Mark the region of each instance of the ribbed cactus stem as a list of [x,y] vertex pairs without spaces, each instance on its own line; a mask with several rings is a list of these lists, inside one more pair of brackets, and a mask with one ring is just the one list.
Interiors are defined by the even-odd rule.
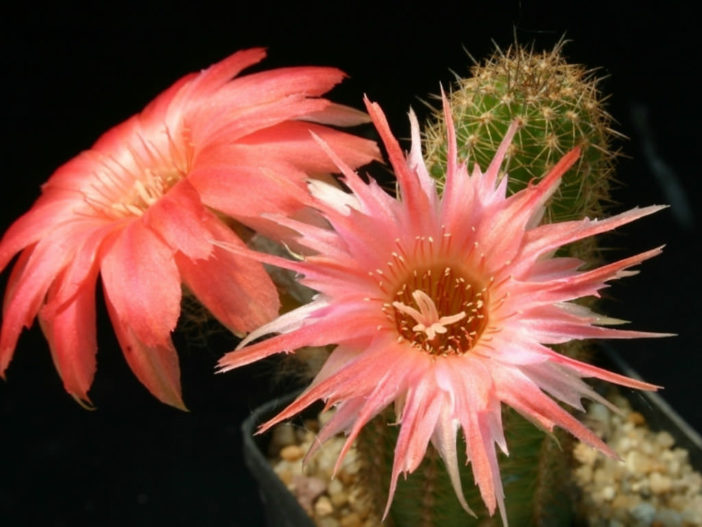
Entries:
[[[468,160],[470,170],[475,162],[483,168],[487,167],[508,127],[515,119],[521,124],[502,168],[509,176],[509,191],[513,193],[544,176],[565,153],[578,145],[582,150],[581,158],[565,175],[557,192],[548,204],[545,221],[553,222],[585,217],[599,217],[607,201],[613,163],[616,153],[611,147],[612,140],[621,135],[611,128],[612,118],[605,110],[594,71],[579,65],[567,63],[561,54],[562,42],[552,50],[538,53],[515,45],[504,51],[499,50],[486,62],[474,65],[469,78],[459,79],[451,89],[449,97],[457,134],[459,159]],[[435,117],[424,130],[425,150],[431,172],[441,185],[445,172],[446,146],[446,130],[441,111],[437,110]]]

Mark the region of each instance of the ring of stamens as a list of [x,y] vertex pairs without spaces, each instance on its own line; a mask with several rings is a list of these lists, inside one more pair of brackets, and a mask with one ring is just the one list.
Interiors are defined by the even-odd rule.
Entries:
[[[179,145],[175,143],[168,130],[164,130],[169,144],[160,146],[140,138],[141,151],[131,148],[129,144],[125,145],[131,159],[127,162],[121,162],[112,157],[99,157],[99,167],[94,174],[94,181],[84,193],[84,201],[98,213],[116,219],[134,216],[140,216],[164,195],[177,183],[187,175],[187,160]],[[168,157],[160,151],[168,147]]]
[[385,305],[384,310],[395,326],[399,334],[398,338],[409,342],[414,346],[432,355],[460,355],[470,351],[483,332],[487,324],[486,305],[489,301],[487,288],[450,267],[440,267],[413,271],[400,285],[395,291],[392,302]]

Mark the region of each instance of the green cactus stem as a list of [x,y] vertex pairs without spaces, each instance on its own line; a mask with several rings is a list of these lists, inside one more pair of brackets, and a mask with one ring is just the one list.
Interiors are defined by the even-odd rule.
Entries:
[[[612,140],[622,136],[611,128],[612,118],[603,108],[604,99],[599,92],[595,72],[582,66],[567,63],[561,54],[563,42],[550,51],[538,53],[516,45],[504,51],[499,50],[484,63],[473,65],[470,78],[458,79],[448,95],[456,127],[459,159],[468,159],[469,169],[476,163],[483,168],[488,166],[509,125],[516,119],[521,124],[502,168],[509,176],[509,191],[513,193],[523,188],[531,181],[537,181],[567,152],[578,145],[583,150],[580,159],[565,175],[557,192],[548,205],[546,221],[553,222],[578,218],[601,216],[603,205],[607,200],[616,152],[611,149]],[[446,160],[446,132],[442,112],[438,109],[431,123],[424,130],[424,146],[430,172],[441,185],[444,176]]]

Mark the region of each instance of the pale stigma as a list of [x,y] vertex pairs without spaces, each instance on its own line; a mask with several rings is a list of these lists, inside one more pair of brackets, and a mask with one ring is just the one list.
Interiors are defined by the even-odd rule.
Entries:
[[427,294],[420,290],[414,290],[412,294],[417,306],[419,307],[419,311],[403,303],[395,301],[392,304],[397,310],[412,317],[417,323],[411,330],[425,333],[429,341],[433,340],[437,334],[442,334],[447,332],[446,326],[457,322],[465,318],[466,314],[462,311],[453,315],[440,317],[434,301]]

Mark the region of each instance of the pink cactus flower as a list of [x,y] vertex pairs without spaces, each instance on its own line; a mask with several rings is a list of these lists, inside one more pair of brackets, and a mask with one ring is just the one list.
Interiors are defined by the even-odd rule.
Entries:
[[238,246],[244,245],[226,224],[226,215],[275,237],[284,233],[273,222],[258,219],[264,213],[294,214],[308,199],[306,181],[309,175],[337,170],[309,135],[311,131],[324,137],[350,165],[359,166],[378,156],[375,143],[329,128],[327,124],[345,126],[367,121],[367,115],[319,97],[344,78],[342,71],[326,67],[284,68],[237,77],[242,70],[260,61],[266,55],[263,49],[250,49],[233,55],[203,71],[185,76],[149,104],[143,111],[105,133],[94,146],[60,167],[42,187],[42,194],[32,208],[9,228],[0,242],[0,271],[20,251],[6,290],[0,339],[0,374],[4,375],[21,331],[38,318],[67,391],[78,400],[86,403],[96,367],[95,285],[100,275],[109,314],[125,357],[136,376],[161,401],[183,409],[178,361],[171,337],[180,313],[182,283],[226,326],[240,335],[276,317],[279,305],[277,291],[261,264],[226,251],[212,243],[214,239]]
[[[311,255],[300,261],[251,254],[261,261],[294,270],[304,276],[302,282],[320,293],[311,303],[286,314],[251,333],[237,349],[220,359],[221,371],[231,370],[281,351],[291,351],[303,346],[337,345],[306,392],[261,428],[262,432],[320,399],[337,411],[318,435],[321,443],[342,430],[348,435],[336,467],[366,423],[393,402],[400,430],[395,449],[386,516],[400,475],[413,472],[421,463],[430,440],[444,460],[459,502],[470,512],[462,492],[458,469],[456,438],[459,430],[463,433],[474,477],[490,515],[498,508],[506,524],[503,492],[495,445],[507,454],[501,419],[501,404],[506,404],[546,431],[557,425],[611,456],[613,452],[594,434],[558,404],[557,400],[581,410],[581,396],[606,402],[581,380],[589,376],[637,389],[656,390],[657,386],[631,379],[564,356],[546,346],[576,339],[649,337],[658,335],[605,327],[620,321],[599,315],[572,300],[598,294],[608,281],[631,274],[629,268],[660,253],[660,247],[592,270],[580,271],[581,260],[554,256],[555,250],[566,244],[613,229],[659,210],[658,206],[634,209],[606,219],[540,224],[546,201],[580,153],[576,150],[566,155],[541,181],[507,197],[507,177],[499,178],[500,167],[517,126],[512,125],[486,172],[476,166],[471,175],[456,159],[456,138],[447,102],[444,107],[448,129],[448,161],[444,194],[439,195],[421,156],[418,123],[411,113],[412,149],[405,158],[378,104],[365,102],[382,139],[398,181],[399,198],[393,198],[374,183],[366,184],[320,139],[320,144],[337,163],[352,194],[334,198],[335,192],[324,193],[317,205],[334,230],[322,229],[287,219],[284,224],[297,231]],[[264,335],[278,333],[269,339],[250,343]]]

